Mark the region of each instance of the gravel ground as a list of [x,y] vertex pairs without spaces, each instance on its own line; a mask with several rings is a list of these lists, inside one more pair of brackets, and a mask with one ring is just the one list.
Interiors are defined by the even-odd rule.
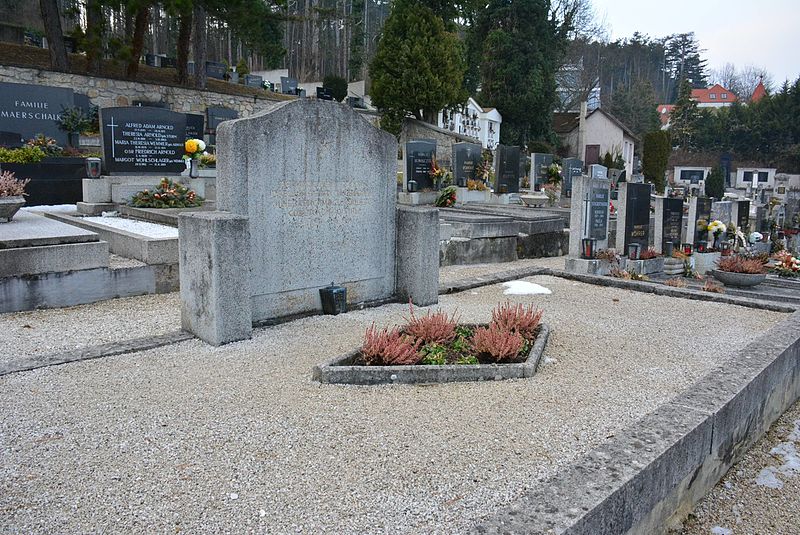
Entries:
[[162,334],[180,329],[180,305],[178,293],[123,298],[66,308],[46,309],[0,315],[0,362],[7,363],[18,357],[45,355],[95,345],[141,337]]
[[538,267],[564,267],[564,257],[555,257],[553,258],[526,259],[505,263],[478,264],[449,266],[441,267],[439,279],[440,284],[449,284],[464,279],[475,278],[498,272],[515,269]]
[[[651,295],[540,276],[527,279],[553,290],[551,295],[509,296],[510,301],[539,304],[553,330],[540,373],[528,380],[424,386],[353,387],[316,384],[310,380],[312,366],[358,345],[364,328],[374,321],[383,326],[399,320],[407,309],[398,303],[336,316],[315,316],[255,331],[253,340],[212,348],[196,340],[138,353],[0,376],[0,531],[17,533],[111,532],[270,533],[459,533],[526,491],[540,477],[547,476],[662,404],[757,335],[738,328],[744,323],[766,330],[786,316],[778,313]],[[492,306],[505,299],[500,284],[442,297],[440,306],[447,311],[458,309],[464,322],[487,321]],[[129,333],[153,329],[146,315],[120,311],[116,317]],[[81,318],[75,315],[63,325],[81,331]],[[170,316],[166,302],[157,316],[169,323]],[[683,336],[690,318],[694,337]]]
[[800,532],[800,449],[800,402],[798,402],[779,419],[768,432],[721,481],[697,507],[684,526],[682,535],[738,535],[751,534],[774,535],[795,535]]

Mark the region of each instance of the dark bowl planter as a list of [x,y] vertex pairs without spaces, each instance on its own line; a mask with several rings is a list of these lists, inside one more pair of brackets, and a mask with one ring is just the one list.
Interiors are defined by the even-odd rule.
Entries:
[[766,274],[752,274],[728,272],[716,269],[711,271],[712,275],[726,286],[743,287],[752,287],[761,284],[766,278]]
[[0,223],[10,222],[17,212],[26,202],[23,196],[12,196],[10,197],[0,197]]

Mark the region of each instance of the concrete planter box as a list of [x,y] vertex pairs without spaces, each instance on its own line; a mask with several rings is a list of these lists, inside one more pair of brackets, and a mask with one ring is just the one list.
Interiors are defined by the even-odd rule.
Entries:
[[313,368],[312,378],[322,383],[333,384],[355,384],[360,385],[437,383],[496,380],[532,377],[536,372],[550,333],[549,327],[545,324],[541,324],[537,338],[525,362],[510,364],[445,365],[364,366],[350,364],[360,351],[356,349]]
[[13,217],[17,212],[26,202],[23,196],[13,196],[9,197],[0,197],[0,223],[11,221]]
[[668,275],[679,275],[683,274],[684,266],[683,260],[674,258],[664,258],[663,272]]
[[610,260],[592,259],[586,259],[574,257],[568,257],[565,261],[565,270],[572,273],[603,276],[609,275],[613,267],[615,266],[622,270],[626,269],[627,258],[620,258],[618,264],[612,264]]
[[456,202],[459,204],[463,204],[472,202],[483,203],[488,203],[492,193],[488,190],[481,191],[477,190],[469,190],[468,188],[458,187],[456,193]]
[[715,269],[710,272],[715,278],[726,286],[743,287],[752,287],[761,284],[766,278],[766,274],[752,274],[728,272]]
[[26,187],[27,196],[26,200],[28,205],[72,204],[81,200],[82,191],[81,187],[82,179],[86,177],[86,167],[84,158],[58,157],[50,157],[36,163],[25,164],[9,163],[0,163],[0,171],[10,171],[15,173],[17,179],[32,179]]
[[721,253],[717,252],[713,252],[709,253],[694,253],[693,257],[694,259],[694,270],[701,275],[703,275],[715,269],[718,261],[721,257]]
[[664,270],[665,257],[657,257],[652,259],[642,260],[632,260],[628,259],[626,262],[626,269],[629,271],[646,275],[663,272]]

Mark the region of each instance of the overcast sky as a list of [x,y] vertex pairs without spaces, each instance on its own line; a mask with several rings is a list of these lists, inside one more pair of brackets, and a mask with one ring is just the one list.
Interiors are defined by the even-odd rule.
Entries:
[[591,0],[598,17],[605,20],[611,39],[629,37],[636,31],[655,37],[694,31],[710,68],[718,68],[728,62],[740,67],[750,64],[763,67],[770,73],[779,87],[785,78],[794,81],[800,76],[800,0],[658,0]]

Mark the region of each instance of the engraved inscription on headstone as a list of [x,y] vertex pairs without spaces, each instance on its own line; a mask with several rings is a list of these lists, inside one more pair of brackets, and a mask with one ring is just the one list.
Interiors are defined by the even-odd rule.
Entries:
[[210,78],[220,79],[224,79],[227,69],[226,64],[218,62],[212,62],[208,61],[210,62],[206,62],[206,66],[207,76]]
[[245,73],[244,77],[244,84],[249,87],[263,88],[263,77],[258,75],[246,74]]
[[681,237],[683,222],[683,201],[679,198],[666,198],[662,200],[663,205],[662,228],[662,251],[665,250],[664,244],[668,243],[672,243],[679,247],[681,242]]
[[155,108],[122,107],[100,109],[101,133],[104,155],[105,167],[108,172],[127,173],[169,172],[178,173],[185,169],[185,164],[182,158],[186,139],[187,119],[186,114]]
[[574,178],[582,174],[583,164],[582,160],[575,158],[565,158],[562,163],[562,190],[566,196],[571,196],[572,189],[572,185]]
[[531,169],[532,187],[533,187],[547,183],[547,168],[553,163],[554,157],[552,154],[538,153],[533,153],[531,156]]
[[199,114],[186,114],[186,131],[185,138],[203,139],[205,120],[204,116]]
[[607,187],[592,187],[589,205],[589,213],[588,217],[589,225],[589,238],[594,238],[598,240],[605,240],[607,236],[609,205],[609,191]]
[[207,120],[209,132],[214,135],[220,123],[226,120],[234,119],[238,118],[238,112],[235,110],[223,107],[207,107]]
[[712,206],[712,199],[707,197],[698,197],[696,201],[695,233],[694,240],[694,246],[697,247],[699,241],[707,241],[708,234],[707,230],[698,228],[697,222],[704,221],[706,226],[710,223],[710,219]]
[[7,83],[0,82],[0,131],[18,133],[27,140],[38,134],[43,134],[56,140],[58,144],[63,145],[67,144],[67,132],[60,129],[61,113],[67,108],[73,107],[75,103],[74,94],[71,89],[38,85]]
[[593,164],[589,166],[589,176],[594,179],[604,179],[608,178],[608,169],[604,166],[597,164]]
[[640,244],[640,250],[648,249],[649,243],[650,205],[650,200],[651,184],[627,183],[625,214],[625,222],[624,251],[627,252],[628,245],[635,243]]
[[477,170],[482,162],[482,150],[481,145],[473,143],[457,143],[452,146],[454,157],[454,179],[457,186],[466,187],[468,180],[476,179]]
[[494,194],[516,193],[519,192],[519,186],[520,148],[515,146],[498,145],[496,149],[495,158],[495,177]]
[[298,80],[294,78],[280,76],[281,84],[281,92],[284,94],[297,94]]
[[406,143],[406,182],[412,180],[416,182],[416,191],[420,191],[434,188],[433,180],[430,175],[432,168],[432,161],[436,153],[436,142],[432,140],[413,140]]

